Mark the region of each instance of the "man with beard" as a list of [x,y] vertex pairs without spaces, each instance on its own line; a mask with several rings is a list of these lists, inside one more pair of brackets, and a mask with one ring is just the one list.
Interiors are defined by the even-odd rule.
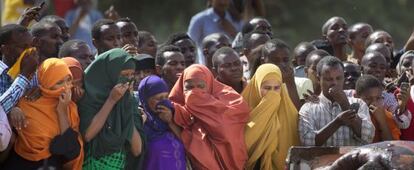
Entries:
[[355,89],[356,82],[361,75],[360,69],[361,70],[360,66],[354,63],[346,61],[347,62],[343,62],[344,68],[344,74],[345,78],[344,85],[344,90]]
[[214,72],[218,81],[231,87],[236,91],[241,94],[241,93],[246,85],[247,85],[245,81],[243,81],[243,67],[238,54],[235,50],[229,47],[222,47],[215,52],[212,59],[213,69]]
[[30,31],[34,38],[33,39],[33,46],[37,48],[38,49],[39,57],[39,61],[40,63],[49,58],[56,57],[58,56],[58,54],[60,47],[63,43],[62,37],[62,33],[58,25],[52,22],[44,21],[43,22],[39,22],[35,24],[32,26]]
[[332,46],[333,50],[333,54],[330,54],[338,58],[342,61],[347,61],[346,48],[348,37],[347,24],[345,20],[341,17],[336,16],[331,18],[323,25],[322,30],[322,35],[324,39],[328,41],[328,43]]
[[162,47],[161,47],[159,51],[157,53],[155,61],[156,67],[157,72],[160,76],[166,82],[170,89],[174,86],[175,83],[178,79],[185,67],[185,60],[183,55],[180,50],[177,46],[167,45]]
[[186,33],[176,33],[172,35],[171,35],[167,41],[166,44],[169,45],[174,45],[180,48],[181,51],[185,58],[186,66],[187,67],[195,63],[196,59],[196,52],[197,54],[195,43]]

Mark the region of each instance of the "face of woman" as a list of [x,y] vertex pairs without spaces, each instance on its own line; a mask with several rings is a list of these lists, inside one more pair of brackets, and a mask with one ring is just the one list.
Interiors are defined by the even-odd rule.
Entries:
[[194,79],[190,79],[185,81],[184,84],[184,91],[188,91],[193,89],[196,88],[203,90],[206,90],[207,89],[206,84],[207,83],[203,80],[196,78]]
[[119,76],[121,77],[125,77],[129,79],[135,78],[134,77],[135,70],[133,69],[126,69],[121,71]]
[[262,97],[266,96],[267,93],[271,91],[278,92],[280,92],[281,84],[282,83],[278,81],[273,79],[269,79],[271,80],[267,80],[262,83],[260,89],[260,94]]
[[50,88],[50,90],[55,90],[59,89],[63,87],[66,89],[71,89],[73,87],[72,78],[70,75],[65,76],[63,79],[62,79],[58,81],[55,85]]
[[155,113],[156,113],[156,108],[157,102],[158,104],[161,100],[168,99],[168,92],[162,92],[164,93],[160,93],[150,97],[148,100],[148,105],[152,112]]

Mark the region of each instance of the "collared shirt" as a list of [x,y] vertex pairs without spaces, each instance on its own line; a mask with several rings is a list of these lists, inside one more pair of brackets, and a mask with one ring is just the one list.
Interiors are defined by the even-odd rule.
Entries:
[[2,109],[0,105],[0,152],[4,151],[7,147],[10,141],[11,136],[12,132],[8,121],[7,116],[4,111],[3,108]]
[[[335,119],[341,112],[343,112],[340,106],[337,102],[333,102],[333,103],[322,94],[319,97],[319,102],[317,103],[308,102],[303,105],[299,112],[299,128],[300,138],[303,145],[308,146],[315,146],[315,138],[318,131],[325,127],[329,123]],[[351,103],[359,103],[360,105],[357,115],[361,118],[362,122],[361,127],[361,137],[357,137],[350,127],[346,126],[342,126],[336,130],[336,132],[331,136],[328,139],[322,146],[356,146],[371,143],[375,134],[375,128],[371,120],[369,113],[369,109],[367,105],[362,100],[350,97],[348,100]]]
[[[202,52],[202,40],[207,36],[213,33],[222,33],[228,35],[225,31],[221,29],[218,22],[220,21],[220,16],[219,16],[214,12],[213,8],[209,8],[205,10],[200,12],[194,16],[192,18],[189,25],[187,34],[190,36],[193,41],[195,41],[198,48],[198,63],[202,64],[205,63],[204,58],[204,56]],[[241,31],[243,25],[243,21],[234,21],[228,11],[226,11],[225,15],[225,19],[231,23],[233,25],[237,32]]]
[[28,79],[22,75],[20,73],[14,81],[11,78],[7,73],[8,69],[7,65],[0,61],[0,104],[3,109],[5,113],[9,113],[12,107],[14,107],[17,103],[18,101],[24,94],[26,87],[27,89],[30,83]]

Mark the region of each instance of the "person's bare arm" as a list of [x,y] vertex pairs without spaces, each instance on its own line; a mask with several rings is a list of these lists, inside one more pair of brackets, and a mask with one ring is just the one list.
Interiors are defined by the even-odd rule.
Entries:
[[320,146],[324,144],[338,129],[348,121],[355,115],[355,111],[351,110],[347,110],[339,114],[335,119],[330,122],[324,127],[317,132],[315,138],[315,144],[316,146]]
[[91,122],[84,135],[84,140],[87,142],[91,141],[101,130],[103,127],[112,109],[117,102],[125,93],[128,89],[129,87],[128,83],[126,84],[117,84],[112,90],[109,97],[107,99],[102,107],[99,111],[93,118]]
[[133,131],[132,138],[130,143],[131,145],[131,150],[132,154],[136,157],[140,155],[142,151],[142,140],[140,135],[135,127],[134,126]]
[[413,31],[410,36],[405,45],[404,48],[405,51],[414,50],[414,28]]
[[329,138],[330,137],[339,129],[340,125],[337,121],[333,120],[330,122],[324,127],[317,132],[315,138],[315,146],[320,146],[324,144]]
[[294,77],[294,73],[293,68],[289,66],[284,66],[286,67],[278,67],[281,69],[282,73],[283,81],[286,85],[287,87],[288,93],[291,99],[297,110],[301,110],[300,109],[302,105],[298,94],[296,85]]

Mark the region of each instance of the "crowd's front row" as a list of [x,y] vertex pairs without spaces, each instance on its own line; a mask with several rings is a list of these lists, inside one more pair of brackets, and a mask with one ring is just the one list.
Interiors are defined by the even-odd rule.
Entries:
[[[231,87],[218,82],[208,68],[202,65],[194,64],[185,69],[171,90],[162,78],[152,75],[143,79],[133,94],[134,85],[135,59],[122,49],[113,49],[102,54],[83,72],[81,65],[73,58],[48,58],[38,67],[37,76],[41,96],[34,99],[22,98],[16,106],[26,115],[27,127],[18,129],[14,145],[1,169],[35,169],[46,165],[61,169],[135,169],[139,167],[146,169],[186,169],[190,167],[197,169],[284,169],[288,149],[292,146],[304,145],[309,146],[327,146],[364,145],[382,139],[389,140],[398,138],[400,131],[392,119],[392,115],[376,105],[381,101],[382,83],[373,76],[363,76],[357,81],[355,96],[360,98],[347,97],[343,91],[344,77],[344,67],[341,61],[334,57],[324,57],[317,65],[317,73],[322,92],[316,101],[305,103],[299,112],[291,101],[279,67],[273,64],[264,64],[258,67],[250,81],[241,94],[235,92]],[[393,132],[383,132],[390,128],[376,126],[391,124]],[[376,112],[386,112],[381,115]]]

